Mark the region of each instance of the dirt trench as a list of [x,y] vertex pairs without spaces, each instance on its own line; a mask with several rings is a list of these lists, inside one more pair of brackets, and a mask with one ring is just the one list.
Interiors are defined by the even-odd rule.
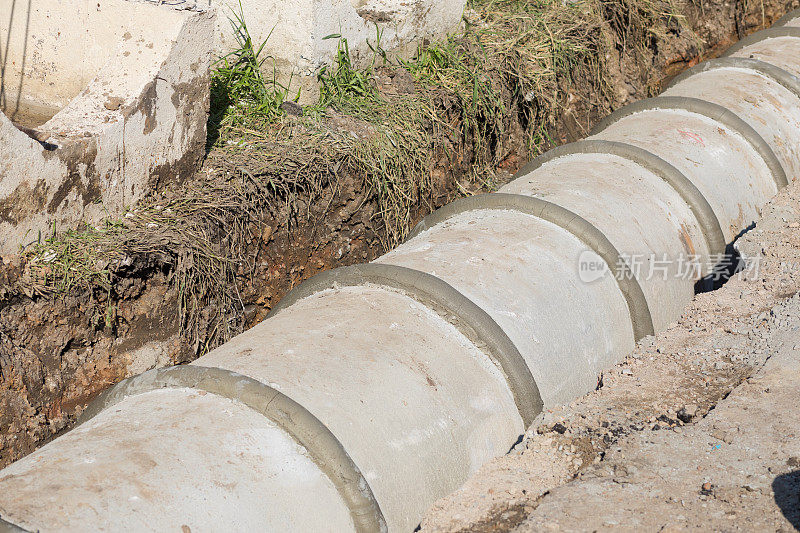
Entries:
[[[101,391],[124,378],[149,369],[191,361],[218,342],[220,326],[237,331],[258,323],[289,289],[322,270],[371,260],[384,253],[385,229],[378,218],[379,206],[358,177],[344,174],[312,193],[275,206],[242,230],[249,261],[236,265],[236,291],[242,305],[235,314],[227,315],[223,302],[213,300],[196,311],[190,335],[180,308],[183,288],[176,280],[177,265],[154,253],[128,258],[114,270],[114,292],[97,289],[70,291],[67,296],[39,294],[23,289],[30,274],[18,257],[4,258],[0,274],[0,467],[13,462],[69,428],[85,405]],[[588,79],[589,66],[574,75],[558,118],[548,134],[555,144],[581,139],[596,121],[623,104],[655,94],[664,81],[702,60],[716,55],[742,36],[765,27],[798,4],[796,0],[728,3],[720,0],[679,6],[693,32],[673,30],[662,38],[653,36],[640,43],[626,43],[621,32],[603,31],[605,60],[610,67],[610,77],[602,88]],[[442,156],[432,170],[433,192],[414,208],[414,220],[460,195],[480,191],[483,185],[470,174],[477,156],[468,139],[453,139],[456,158]],[[513,111],[521,105],[518,95],[504,94],[505,103],[512,111],[506,116],[506,138],[495,145],[498,183],[505,181],[534,154],[528,153],[525,115]],[[244,155],[235,160],[212,150],[197,179],[225,179],[227,175],[259,171]],[[408,82],[404,76],[389,72],[384,90],[403,93]],[[359,121],[333,115],[329,118],[334,127],[359,133]],[[607,14],[614,19],[609,27],[625,28],[624,11]]]

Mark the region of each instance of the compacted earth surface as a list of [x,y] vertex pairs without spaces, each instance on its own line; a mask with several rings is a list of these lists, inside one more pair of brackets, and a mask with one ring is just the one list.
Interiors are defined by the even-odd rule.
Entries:
[[571,404],[542,414],[522,440],[509,454],[486,465],[458,492],[436,503],[423,521],[421,531],[503,531],[514,530],[583,531],[621,530],[672,531],[691,529],[723,531],[800,531],[800,284],[800,183],[793,183],[771,202],[758,225],[735,244],[743,259],[742,269],[718,290],[698,295],[679,321],[657,337],[645,338],[627,359],[603,375],[599,389]]

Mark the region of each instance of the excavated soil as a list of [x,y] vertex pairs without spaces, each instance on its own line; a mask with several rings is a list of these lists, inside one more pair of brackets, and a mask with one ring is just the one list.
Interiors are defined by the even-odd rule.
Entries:
[[[23,456],[70,426],[87,402],[104,389],[126,377],[153,368],[191,361],[209,347],[217,334],[222,303],[213,301],[199,311],[192,335],[186,335],[179,312],[179,289],[174,280],[176,266],[155,255],[131,258],[114,271],[114,291],[74,291],[65,297],[17,293],[9,289],[27,274],[18,257],[5,257],[0,272],[0,468]],[[240,315],[229,318],[235,330],[261,321],[278,300],[294,285],[325,269],[372,260],[383,252],[384,232],[377,203],[367,195],[362,180],[342,174],[334,184],[326,185],[312,197],[297,197],[265,214],[265,229],[251,234],[247,244],[253,261],[239,266],[237,289],[243,303]],[[579,139],[609,110],[656,93],[661,84],[682,70],[716,54],[742,36],[768,25],[798,4],[796,0],[769,0],[759,3],[712,1],[680,8],[699,40],[685,32],[675,32],[628,48],[612,33],[607,35],[606,61],[613,66],[608,86],[601,93],[583,76],[570,86],[561,117],[550,135],[558,144]],[[428,201],[415,207],[416,220],[458,195],[478,189],[469,172],[475,156],[468,145],[452,147],[461,157],[454,162],[443,156],[433,170],[435,191]],[[527,153],[524,118],[511,113],[501,154],[495,154],[501,183],[507,179],[534,154]],[[245,155],[232,161],[227,154],[212,152],[197,179],[224,179],[227,172],[251,170]],[[408,77],[393,75],[383,89],[400,93],[407,90]],[[358,133],[359,123],[331,115],[330,120],[335,127]],[[724,383],[734,383],[743,376],[734,372]],[[582,449],[590,450],[588,436]],[[708,395],[709,406],[716,399]]]

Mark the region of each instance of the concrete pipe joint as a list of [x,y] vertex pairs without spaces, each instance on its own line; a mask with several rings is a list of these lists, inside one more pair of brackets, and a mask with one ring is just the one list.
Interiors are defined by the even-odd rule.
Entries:
[[[527,166],[501,192],[458,200],[423,220],[405,243],[374,262],[323,273],[292,291],[264,322],[188,366],[149,372],[118,384],[90,405],[78,427],[0,472],[0,530],[183,530],[412,531],[433,501],[455,490],[485,462],[508,451],[543,408],[567,402],[595,388],[599,372],[623,358],[638,339],[664,329],[692,298],[696,281],[709,274],[728,244],[755,222],[766,202],[800,170],[800,139],[800,13],[794,12],[778,27],[744,38],[726,57],[701,64],[675,79],[662,96],[624,107],[603,121],[589,139],[552,150]],[[679,259],[692,256],[696,268],[685,273]]]

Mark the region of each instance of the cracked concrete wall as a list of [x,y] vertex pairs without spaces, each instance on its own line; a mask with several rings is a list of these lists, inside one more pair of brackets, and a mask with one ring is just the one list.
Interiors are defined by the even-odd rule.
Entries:
[[0,111],[0,245],[0,254],[12,253],[57,229],[74,228],[81,220],[92,224],[108,214],[118,214],[167,181],[181,181],[195,171],[204,152],[209,99],[209,78],[215,10],[181,9],[125,0],[75,0],[39,5],[21,5],[13,0],[0,0],[0,11],[12,14],[0,30],[0,39],[9,45],[4,49]]
[[[387,53],[409,56],[417,49],[417,45],[428,40],[440,39],[459,27],[466,0],[297,0],[290,2],[275,0],[241,0],[241,12],[256,46],[266,41],[264,54],[271,57],[264,63],[264,74],[270,80],[275,73],[280,83],[291,88],[289,96],[294,97],[299,89],[301,102],[315,101],[319,91],[317,74],[322,66],[332,64],[336,57],[338,38],[324,38],[331,35],[340,35],[347,39],[351,54],[357,64],[366,64],[374,56],[369,46],[379,44]],[[219,6],[216,34],[217,54],[224,55],[237,49],[238,45],[230,21],[232,14],[239,11],[239,0],[197,0]]]

